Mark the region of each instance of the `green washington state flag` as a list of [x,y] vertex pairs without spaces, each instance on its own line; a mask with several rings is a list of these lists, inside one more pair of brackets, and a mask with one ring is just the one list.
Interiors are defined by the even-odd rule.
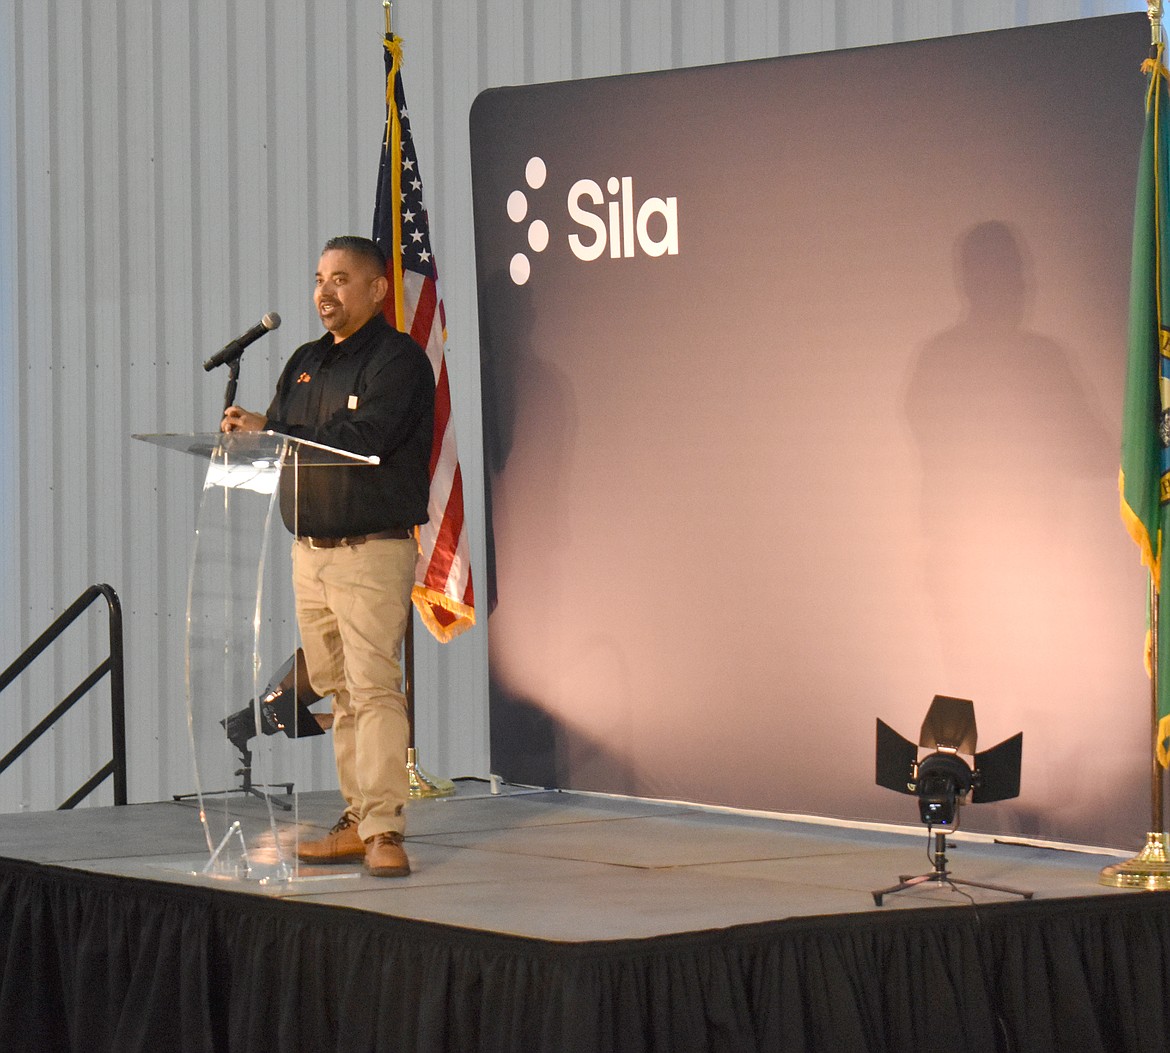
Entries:
[[[1164,311],[1170,308],[1168,295],[1167,222],[1170,141],[1167,134],[1167,71],[1163,63],[1164,45],[1160,43],[1142,69],[1147,73],[1146,118],[1137,179],[1131,281],[1127,375],[1123,422],[1120,481],[1122,518],[1141,552],[1142,563],[1149,568],[1157,609],[1151,608],[1151,630],[1147,639],[1147,666],[1157,685],[1156,751],[1160,764],[1170,767],[1170,601],[1162,585],[1163,549],[1170,495],[1170,336]],[[1157,655],[1157,670],[1150,656]]]

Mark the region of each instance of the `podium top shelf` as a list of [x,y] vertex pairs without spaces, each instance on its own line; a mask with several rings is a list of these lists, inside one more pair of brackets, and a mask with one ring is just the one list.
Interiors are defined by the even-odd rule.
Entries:
[[230,462],[249,461],[253,463],[259,461],[280,462],[290,456],[307,455],[313,465],[378,465],[381,459],[376,456],[365,456],[271,431],[253,432],[230,432],[192,433],[134,434],[132,438],[165,448],[189,454],[204,459],[222,459]]

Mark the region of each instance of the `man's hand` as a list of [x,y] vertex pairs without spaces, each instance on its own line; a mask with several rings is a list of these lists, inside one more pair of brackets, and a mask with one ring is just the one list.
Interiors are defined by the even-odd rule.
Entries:
[[234,404],[225,411],[220,427],[222,432],[228,433],[236,431],[242,431],[255,432],[264,430],[268,419],[263,415],[248,411]]

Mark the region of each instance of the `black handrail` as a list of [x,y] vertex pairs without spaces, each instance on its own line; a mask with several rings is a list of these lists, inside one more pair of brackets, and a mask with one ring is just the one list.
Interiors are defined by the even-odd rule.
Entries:
[[110,677],[111,699],[112,759],[92,776],[60,806],[58,810],[71,809],[112,774],[114,782],[114,804],[127,804],[127,780],[123,640],[121,605],[115,590],[107,584],[95,584],[86,589],[0,676],[0,693],[10,684],[99,597],[105,597],[109,610],[109,655],[61,702],[50,711],[0,762],[0,774],[9,767],[62,716],[108,673]]

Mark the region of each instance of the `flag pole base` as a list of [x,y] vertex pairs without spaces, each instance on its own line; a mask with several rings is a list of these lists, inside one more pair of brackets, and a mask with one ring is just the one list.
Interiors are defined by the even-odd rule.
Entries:
[[1170,890],[1170,856],[1167,852],[1167,835],[1163,832],[1149,832],[1145,848],[1135,857],[1125,862],[1102,868],[1099,884],[1115,887],[1141,889],[1155,891]]
[[453,796],[457,790],[452,781],[432,776],[419,766],[417,762],[417,750],[412,747],[407,749],[407,768],[409,780],[409,793],[410,799],[437,798]]

